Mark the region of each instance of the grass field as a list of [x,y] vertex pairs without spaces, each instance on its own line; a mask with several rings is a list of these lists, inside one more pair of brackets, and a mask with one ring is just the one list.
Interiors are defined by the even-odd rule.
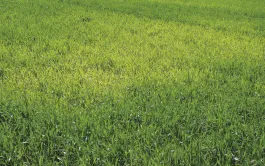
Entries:
[[265,0],[106,0],[0,0],[0,165],[191,165],[195,166],[204,165],[265,165]]

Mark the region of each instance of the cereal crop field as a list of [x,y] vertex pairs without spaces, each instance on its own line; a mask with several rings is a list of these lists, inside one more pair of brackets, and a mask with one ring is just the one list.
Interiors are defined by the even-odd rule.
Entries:
[[265,0],[108,0],[0,0],[0,165],[140,165],[181,165],[185,166],[214,165],[265,165]]

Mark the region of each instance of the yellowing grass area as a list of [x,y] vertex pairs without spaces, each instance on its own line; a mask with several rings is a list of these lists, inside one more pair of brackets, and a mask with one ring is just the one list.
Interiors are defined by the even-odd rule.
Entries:
[[0,0],[0,165],[257,165],[265,165],[265,1],[261,0],[186,0],[26,0]]

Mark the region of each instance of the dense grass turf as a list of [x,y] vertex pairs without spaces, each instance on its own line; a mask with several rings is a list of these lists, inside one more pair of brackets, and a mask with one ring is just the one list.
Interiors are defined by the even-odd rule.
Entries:
[[264,165],[265,153],[265,0],[227,0],[221,1],[215,0],[98,0],[0,0],[0,165],[146,165]]

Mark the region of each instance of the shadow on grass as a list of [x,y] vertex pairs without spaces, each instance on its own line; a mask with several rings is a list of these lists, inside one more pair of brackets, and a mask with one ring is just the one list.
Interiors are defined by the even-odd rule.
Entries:
[[[244,31],[248,34],[249,28],[255,31],[254,34],[264,34],[265,26],[262,20],[265,18],[265,12],[246,10],[248,11],[238,10],[232,10],[227,8],[203,6],[181,4],[173,2],[170,3],[166,2],[158,2],[138,1],[132,2],[124,1],[126,2],[109,1],[107,2],[103,1],[99,1],[88,4],[86,3],[76,1],[75,3],[88,9],[92,9],[100,11],[107,11],[116,13],[133,15],[139,18],[146,18],[154,20],[159,20],[176,22],[184,24],[206,27],[209,27],[218,30],[238,30]],[[244,23],[244,25],[249,27],[242,28],[242,23]]]

